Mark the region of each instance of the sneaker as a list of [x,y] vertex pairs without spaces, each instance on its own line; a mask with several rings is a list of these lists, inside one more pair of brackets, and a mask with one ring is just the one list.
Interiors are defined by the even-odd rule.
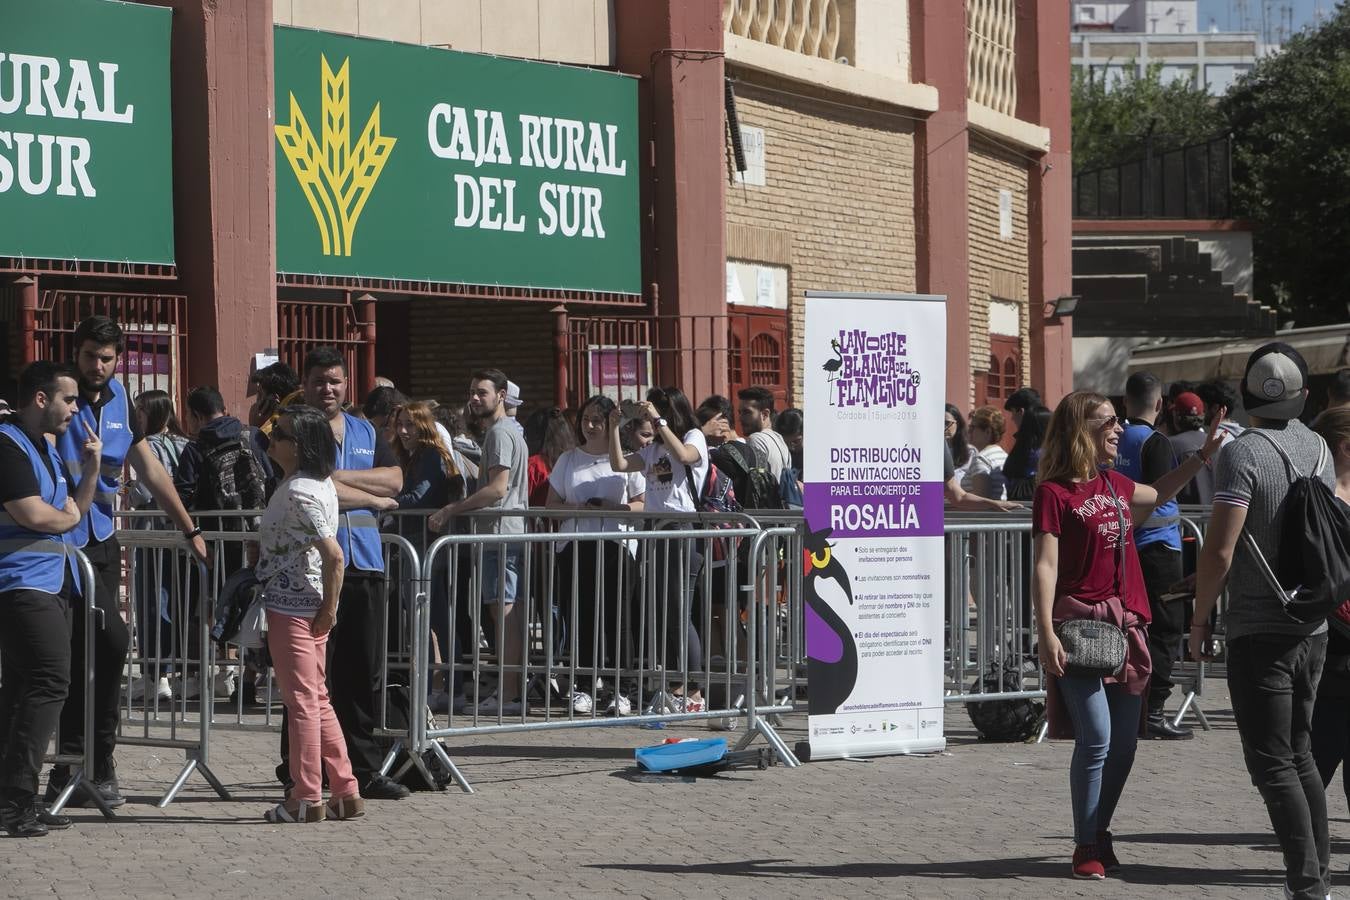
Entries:
[[449,711],[451,706],[450,696],[447,692],[438,690],[430,693],[428,700],[428,706],[433,713],[445,713]]
[[63,815],[54,814],[49,811],[46,805],[41,803],[37,805],[37,818],[39,822],[50,830],[64,830],[70,828],[73,824],[73,819]]
[[1098,848],[1094,845],[1077,845],[1072,860],[1072,873],[1074,878],[1092,880],[1104,880],[1106,876],[1105,869],[1099,857]]
[[740,717],[730,716],[709,720],[709,728],[712,730],[729,732],[739,730],[741,720]]
[[676,695],[671,697],[672,705],[671,712],[679,714],[684,713],[699,713],[706,711],[706,701],[702,698],[694,698],[683,695]]
[[227,699],[235,692],[236,677],[233,671],[226,670],[222,670],[215,675],[213,681],[213,699]]
[[522,710],[522,704],[520,700],[502,701],[496,690],[478,705],[478,715],[492,717],[503,716],[512,716],[519,715]]
[[[97,791],[107,806],[112,810],[125,805],[126,801],[120,790],[115,772],[110,772],[107,778],[91,782],[86,780],[67,802],[66,808],[95,808],[96,805],[88,793],[91,788]],[[53,804],[69,781],[69,771],[63,773],[53,768],[42,798],[45,805]]]
[[457,694],[452,701],[452,710],[455,715],[462,715],[469,714],[472,710],[473,705],[470,697],[463,694]]
[[[673,713],[672,702],[674,698],[669,694],[663,691],[657,691],[651,698],[643,713],[648,716],[659,715],[667,715]],[[640,723],[640,728],[656,730],[665,728],[667,723],[657,721]]]
[[161,676],[157,680],[146,676],[140,676],[133,681],[130,691],[130,698],[132,702],[140,702],[148,699],[146,693],[153,692],[153,697],[161,701],[168,701],[172,699],[173,694],[168,676]]
[[1114,853],[1112,834],[1108,831],[1100,831],[1097,835],[1097,845],[1100,860],[1106,872],[1111,873],[1119,871],[1122,866]]
[[400,800],[409,797],[411,793],[409,788],[383,775],[375,774],[360,788],[360,797],[367,799],[390,800]]
[[198,700],[200,697],[200,681],[198,677],[194,676],[189,676],[180,680],[178,689],[174,691],[174,694],[188,700]]
[[632,705],[630,699],[622,694],[618,694],[611,698],[606,709],[606,714],[610,716],[629,716],[632,712]]
[[[1292,890],[1286,882],[1282,886],[1282,897],[1286,900],[1292,900],[1294,895]],[[1332,895],[1329,893],[1325,895],[1326,900],[1331,900]]]
[[594,708],[594,699],[588,694],[581,691],[573,691],[570,698],[571,708],[575,714],[585,716],[591,714]]

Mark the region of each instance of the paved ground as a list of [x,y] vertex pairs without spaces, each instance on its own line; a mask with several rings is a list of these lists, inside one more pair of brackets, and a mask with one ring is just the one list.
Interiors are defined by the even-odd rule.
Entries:
[[[178,770],[173,753],[126,747],[118,754],[124,789],[132,800],[112,824],[81,810],[76,828],[37,841],[0,840],[0,894],[11,897],[574,897],[916,897],[1271,898],[1280,896],[1281,863],[1261,803],[1245,776],[1224,685],[1211,681],[1207,703],[1215,730],[1187,744],[1144,743],[1117,820],[1118,851],[1127,868],[1119,879],[1089,884],[1066,879],[1071,848],[1067,774],[1070,744],[992,745],[976,742],[963,715],[953,714],[950,752],[934,757],[809,764],[797,770],[744,771],[696,782],[637,775],[631,767],[632,749],[670,735],[707,735],[700,727],[651,732],[630,727],[470,739],[455,746],[455,754],[478,793],[421,794],[401,803],[376,803],[365,820],[300,827],[267,825],[259,816],[277,797],[269,778],[275,738],[259,733],[222,733],[212,746],[218,772],[236,794],[233,802],[219,801],[198,777],[167,811],[150,805]],[[1334,867],[1344,884],[1350,825],[1339,779],[1332,789]],[[790,742],[805,736],[799,720],[784,731]]]

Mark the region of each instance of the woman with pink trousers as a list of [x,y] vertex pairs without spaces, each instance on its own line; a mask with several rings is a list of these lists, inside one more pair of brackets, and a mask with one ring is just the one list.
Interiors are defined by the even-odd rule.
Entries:
[[[286,407],[272,430],[268,454],[285,475],[267,506],[259,529],[260,557],[256,570],[266,611],[268,648],[289,720],[289,769],[294,784],[284,802],[265,813],[265,820],[276,823],[303,823],[360,817],[365,810],[346,750],[344,737],[328,696],[325,675],[327,637],[335,622],[345,560],[337,540],[338,498],[330,477],[337,452],[330,426],[319,411],[306,407]],[[323,768],[327,769],[331,798],[325,807],[322,798]]]

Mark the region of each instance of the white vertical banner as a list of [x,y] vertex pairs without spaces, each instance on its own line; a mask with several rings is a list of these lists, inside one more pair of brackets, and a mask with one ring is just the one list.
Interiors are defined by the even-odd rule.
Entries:
[[803,594],[808,670],[809,739],[812,760],[940,750],[946,746],[943,734],[944,659],[943,414],[945,401],[946,321],[944,296],[806,293],[804,383],[804,463],[806,535]]

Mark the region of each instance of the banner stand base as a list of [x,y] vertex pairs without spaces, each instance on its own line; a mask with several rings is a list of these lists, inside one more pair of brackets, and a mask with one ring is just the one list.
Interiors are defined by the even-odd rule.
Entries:
[[947,745],[944,737],[928,740],[907,742],[891,746],[879,745],[856,750],[846,751],[833,750],[828,748],[813,749],[810,755],[810,761],[859,759],[884,756],[903,755],[923,755],[944,752]]

